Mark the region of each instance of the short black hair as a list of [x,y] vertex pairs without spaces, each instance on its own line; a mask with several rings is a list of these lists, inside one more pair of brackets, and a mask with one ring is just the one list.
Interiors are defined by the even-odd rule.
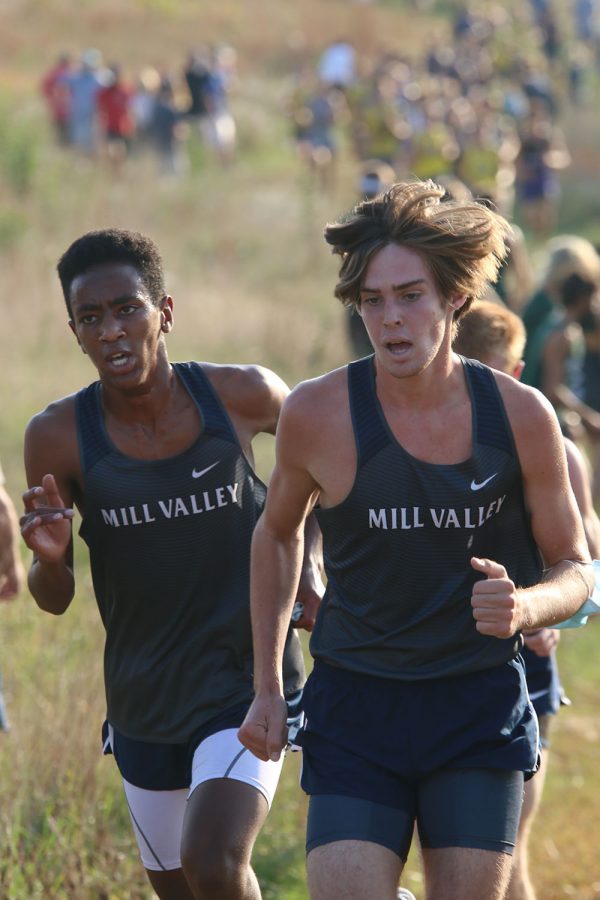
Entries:
[[158,306],[165,295],[164,273],[161,255],[155,243],[147,236],[141,233],[123,229],[113,228],[91,231],[76,239],[60,258],[57,269],[69,315],[71,315],[70,294],[73,281],[80,275],[95,266],[112,263],[130,265],[136,269],[148,291],[153,304]]

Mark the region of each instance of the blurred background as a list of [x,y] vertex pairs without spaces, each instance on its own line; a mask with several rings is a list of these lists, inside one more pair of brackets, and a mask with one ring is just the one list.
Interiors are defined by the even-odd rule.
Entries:
[[[467,190],[493,204],[516,225],[511,258],[493,297],[524,317],[530,337],[525,378],[548,392],[569,381],[577,353],[588,361],[575,392],[580,405],[566,403],[564,392],[551,395],[567,428],[600,473],[600,384],[596,258],[600,237],[600,4],[594,0],[512,0],[464,3],[453,0],[219,0],[79,0],[3,0],[0,6],[0,460],[17,509],[23,488],[22,437],[28,419],[49,402],[94,380],[94,373],[70,333],[55,268],[59,255],[87,229],[116,226],[144,231],[155,239],[163,255],[169,291],[175,299],[175,328],[169,340],[171,358],[265,364],[292,384],[369,352],[359,323],[332,297],[337,267],[322,238],[323,226],[360,200],[399,179],[433,177],[456,196]],[[0,609],[0,657],[10,730],[0,735],[0,898],[24,900],[34,897],[121,900],[152,897],[137,856],[115,766],[100,755],[100,725],[105,714],[101,665],[103,634],[91,590],[85,547],[76,540],[78,595],[63,620],[41,614],[27,594]],[[564,635],[558,652],[564,686],[573,704],[558,715],[542,814],[535,823],[530,860],[540,899],[600,897],[600,866],[597,844],[600,788],[598,622]],[[256,866],[266,899],[295,900],[306,897],[303,864],[305,800],[297,785],[299,764],[295,756],[287,761],[282,786],[256,852]],[[547,322],[568,329],[569,347],[559,371],[543,372],[543,339],[530,302],[541,293]],[[594,283],[593,303],[579,319],[570,312],[562,287],[572,273]],[[416,852],[402,881],[421,899],[422,880]],[[267,439],[259,444],[258,469],[267,479],[274,447]],[[581,238],[566,267],[557,272],[557,251]]]

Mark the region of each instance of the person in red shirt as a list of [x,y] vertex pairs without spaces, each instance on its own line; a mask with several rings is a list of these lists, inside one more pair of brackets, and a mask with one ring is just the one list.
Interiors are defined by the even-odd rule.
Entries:
[[101,128],[106,144],[108,158],[116,168],[121,168],[129,152],[131,140],[135,131],[135,122],[132,110],[132,104],[133,88],[122,79],[120,66],[111,66],[109,82],[99,92],[97,98],[97,107]]
[[61,54],[55,63],[43,78],[40,86],[41,92],[46,101],[59,144],[66,145],[69,141],[68,129],[69,115],[69,90],[65,78],[71,69],[71,58],[66,54]]

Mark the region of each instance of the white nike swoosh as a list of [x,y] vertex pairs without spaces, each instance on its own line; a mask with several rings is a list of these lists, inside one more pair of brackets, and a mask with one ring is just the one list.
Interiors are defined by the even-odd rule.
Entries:
[[481,489],[486,485],[494,478],[496,477],[497,473],[494,473],[482,482],[478,483],[473,479],[470,486],[472,491],[477,491]]
[[218,461],[199,471],[193,469],[192,473],[192,477],[196,479],[201,477],[208,472],[217,465],[220,461]]

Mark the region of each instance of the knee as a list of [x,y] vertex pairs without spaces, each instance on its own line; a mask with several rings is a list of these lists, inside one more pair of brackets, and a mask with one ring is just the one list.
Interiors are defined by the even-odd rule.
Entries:
[[181,858],[183,871],[196,900],[219,900],[219,898],[234,898],[244,896],[244,886],[246,882],[249,863],[233,850],[209,842],[204,845],[182,846]]

